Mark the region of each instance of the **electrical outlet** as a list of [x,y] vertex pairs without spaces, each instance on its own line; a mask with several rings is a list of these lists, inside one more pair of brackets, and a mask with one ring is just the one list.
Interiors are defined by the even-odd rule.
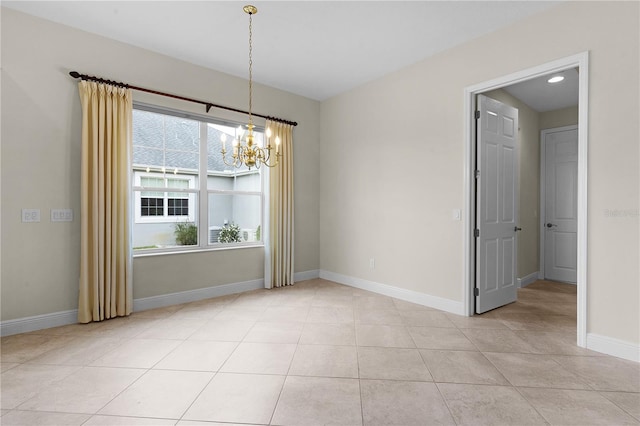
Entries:
[[370,257],[369,262],[370,269],[375,269],[375,259]]
[[51,209],[50,218],[51,218],[51,222],[72,222],[73,220],[73,210],[71,209]]
[[40,222],[40,209],[23,209],[21,210],[22,222],[28,223],[39,222]]

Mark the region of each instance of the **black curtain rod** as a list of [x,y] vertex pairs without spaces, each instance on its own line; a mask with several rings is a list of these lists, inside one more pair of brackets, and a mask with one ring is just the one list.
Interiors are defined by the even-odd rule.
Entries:
[[[69,74],[73,78],[98,82],[126,88],[181,100],[201,104],[206,106],[206,112],[208,113],[212,107],[249,115],[249,112],[242,110],[195,99],[185,97],[162,92],[140,87],[130,85],[125,83],[113,81],[83,74],[74,71],[69,72]],[[291,121],[284,119],[264,115],[252,112],[252,115],[273,121],[279,122],[295,126],[297,126],[298,122]]]

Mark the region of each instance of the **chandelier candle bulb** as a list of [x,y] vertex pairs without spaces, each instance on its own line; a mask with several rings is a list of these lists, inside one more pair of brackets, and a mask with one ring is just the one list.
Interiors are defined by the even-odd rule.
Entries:
[[223,133],[221,136],[222,150],[224,152],[226,152],[226,134]]

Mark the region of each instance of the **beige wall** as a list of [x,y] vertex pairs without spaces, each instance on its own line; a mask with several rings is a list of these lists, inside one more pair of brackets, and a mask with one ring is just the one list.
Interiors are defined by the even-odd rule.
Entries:
[[[2,162],[1,166],[2,186],[2,293],[2,320],[12,319],[76,309],[79,271],[80,147],[81,113],[77,82],[67,75],[72,70],[243,109],[247,107],[247,81],[237,78],[3,8],[2,13]],[[294,129],[295,221],[295,268],[297,272],[315,270],[319,268],[319,162],[319,103],[302,97],[256,84],[254,88],[254,111],[298,121],[299,125]],[[138,258],[134,258],[134,299],[263,278],[263,250],[255,248]],[[204,113],[204,107],[135,92],[134,100]],[[50,223],[49,216],[50,208],[73,208],[75,221],[69,223]],[[40,208],[42,219],[40,223],[21,223],[21,208]],[[225,115],[243,122],[247,117]]]
[[[638,261],[640,257],[639,196],[639,50],[639,4],[634,2],[566,2],[555,8],[450,50],[326,101],[321,104],[321,139],[320,266],[324,270],[416,291],[463,303],[464,230],[461,222],[451,220],[451,210],[463,206],[464,129],[464,88],[570,55],[590,50],[588,202],[588,332],[638,344],[640,340],[640,302]],[[369,269],[368,258],[376,257],[376,269]],[[614,217],[605,213],[612,209],[626,214]]]
[[517,254],[517,277],[522,278],[539,271],[539,200],[540,168],[540,152],[539,113],[504,90],[498,89],[484,94],[487,96],[518,109],[519,126],[518,133],[518,141],[519,157],[518,161],[519,175],[519,195],[518,226],[522,228],[518,235]]
[[578,124],[578,106],[574,106],[566,108],[551,111],[543,112],[539,114],[540,129],[542,130]]

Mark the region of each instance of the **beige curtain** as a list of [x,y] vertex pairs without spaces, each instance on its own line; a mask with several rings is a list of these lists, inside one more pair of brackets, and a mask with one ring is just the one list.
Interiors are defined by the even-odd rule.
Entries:
[[281,139],[280,150],[281,155],[279,165],[269,170],[269,222],[270,226],[268,236],[267,249],[270,254],[267,259],[270,263],[271,278],[267,277],[267,288],[286,286],[294,284],[294,233],[293,170],[293,126],[268,120],[266,126],[272,130],[272,142],[277,137]]
[[131,90],[93,82],[81,81],[79,87],[82,109],[81,224],[81,255],[78,321],[84,323],[129,315],[132,310],[132,266],[130,236],[130,220],[129,191],[130,174],[129,170],[132,132],[132,97]]

